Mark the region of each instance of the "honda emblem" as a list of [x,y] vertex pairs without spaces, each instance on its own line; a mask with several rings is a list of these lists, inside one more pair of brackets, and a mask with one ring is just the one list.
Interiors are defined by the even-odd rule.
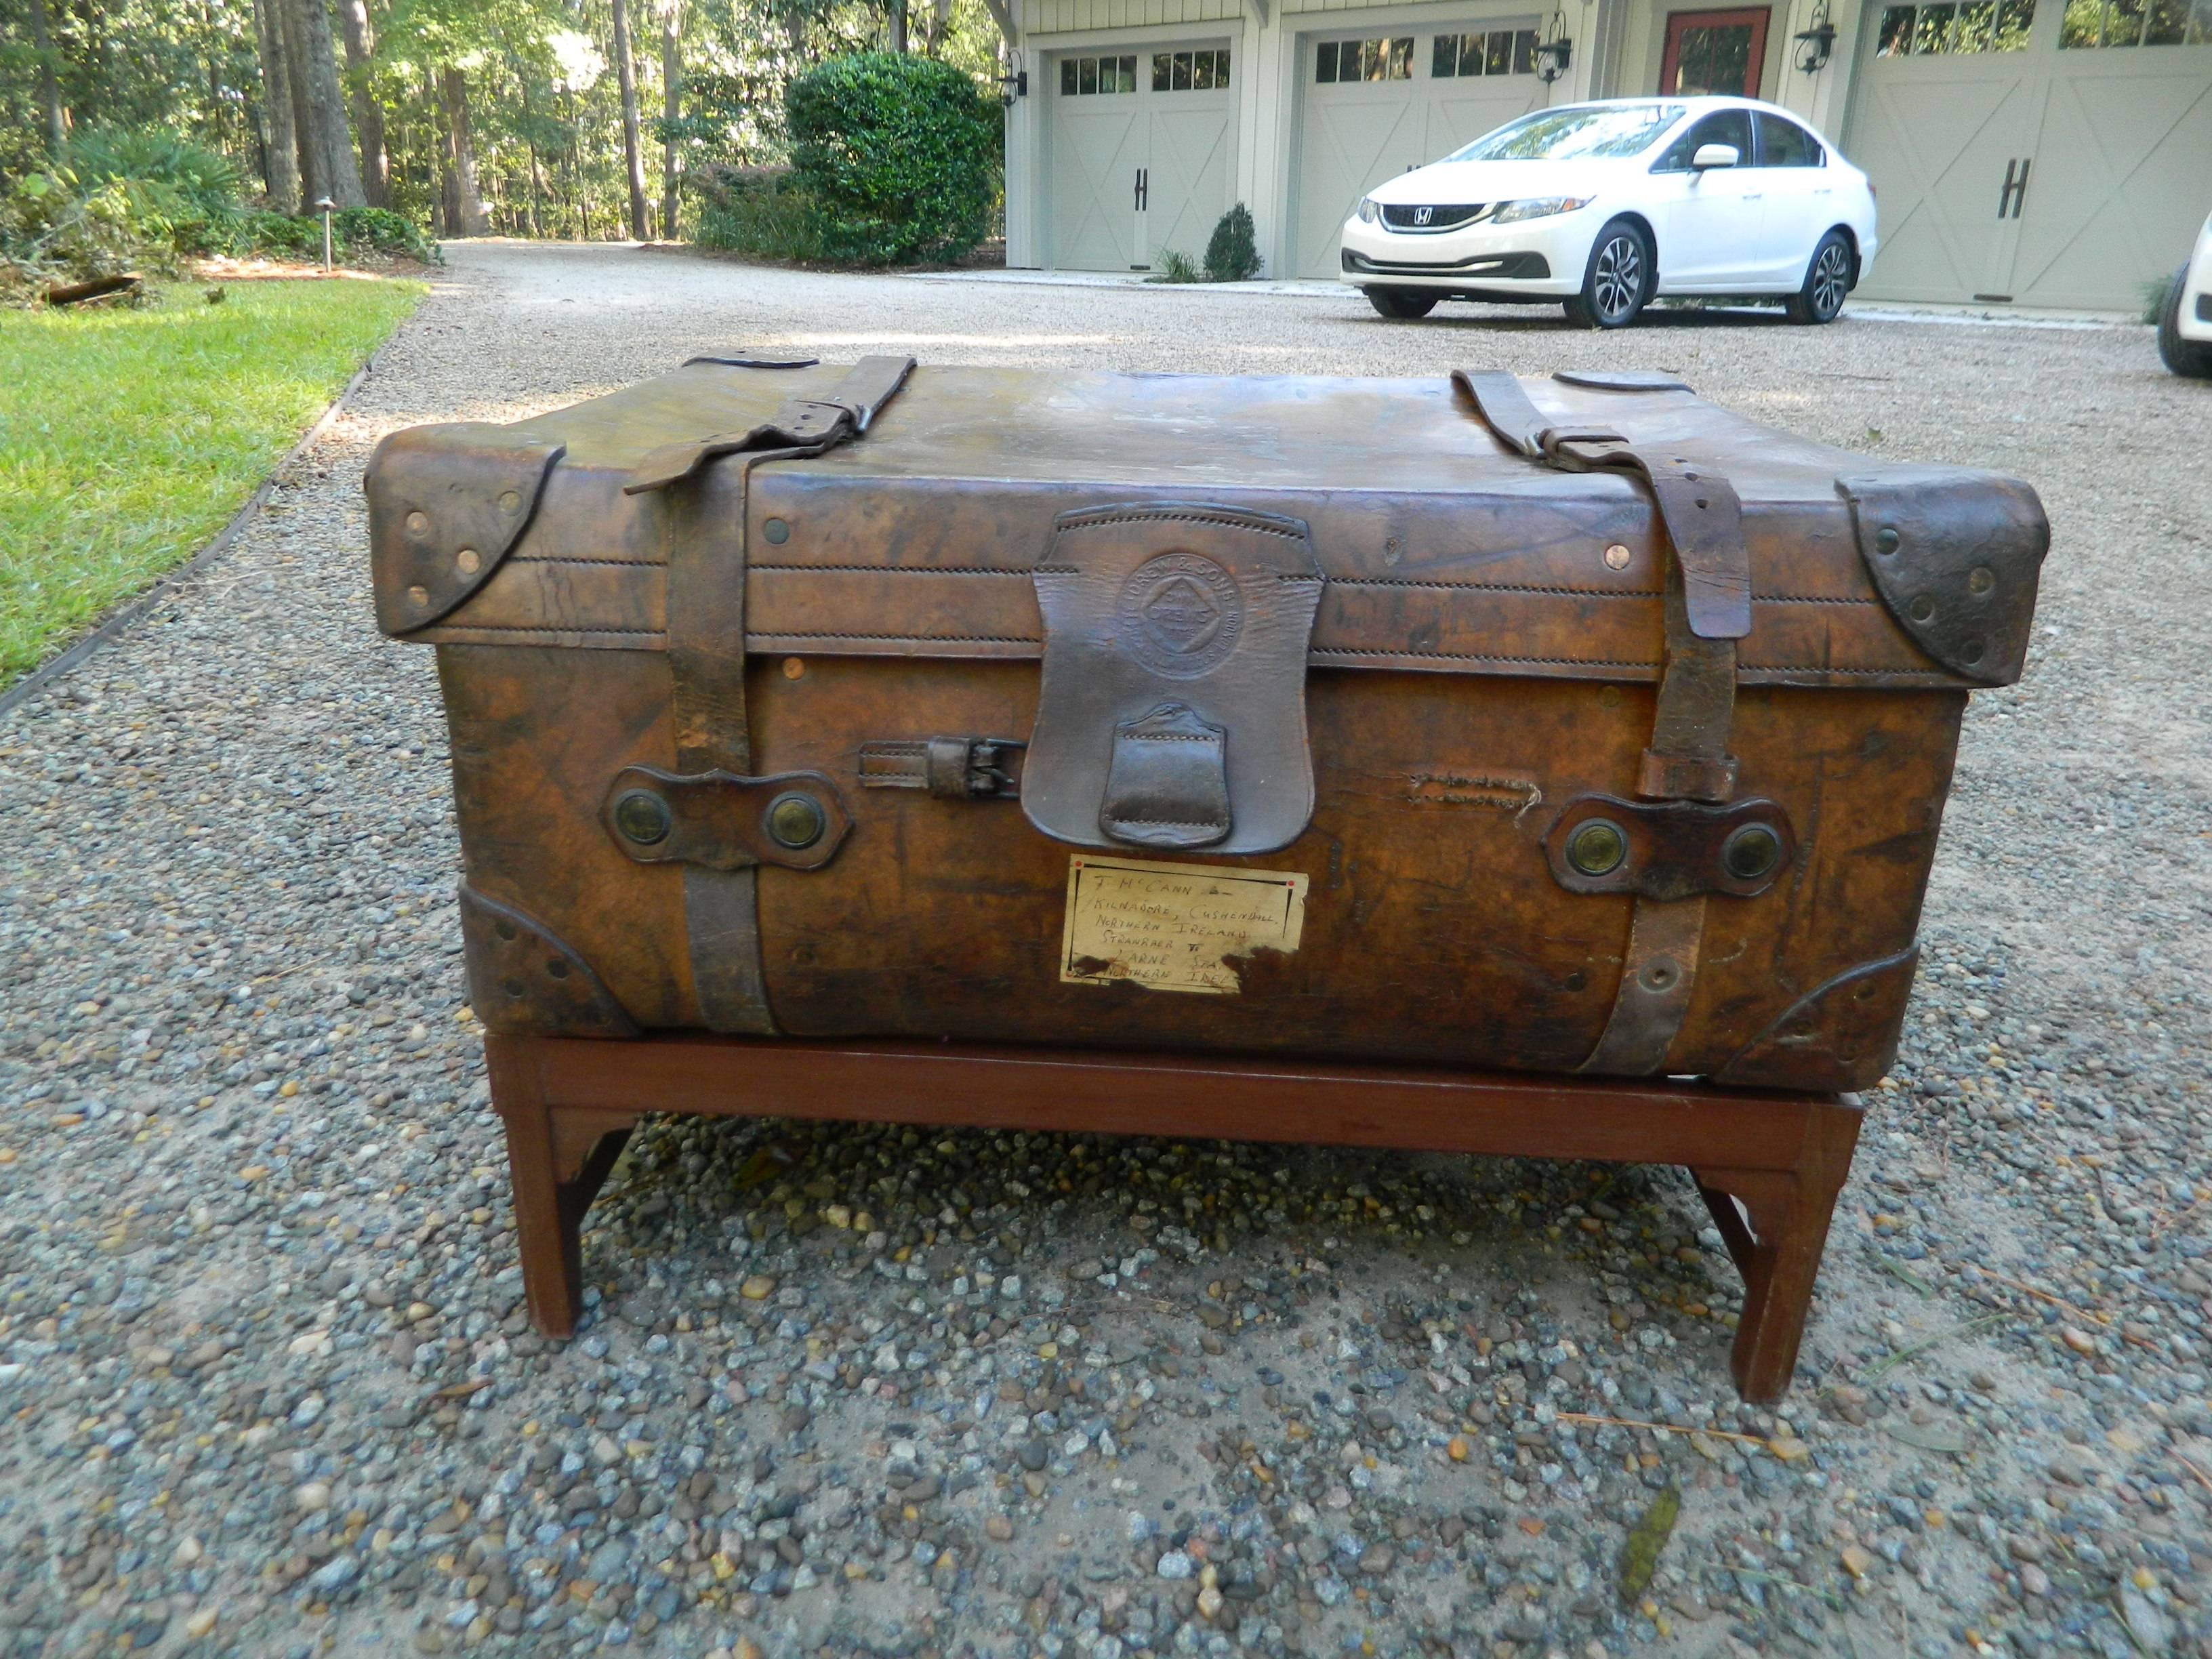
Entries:
[[1426,226],[1431,222],[1433,209],[1428,206],[1422,206],[1415,209],[1413,215],[1413,223],[1418,226]]

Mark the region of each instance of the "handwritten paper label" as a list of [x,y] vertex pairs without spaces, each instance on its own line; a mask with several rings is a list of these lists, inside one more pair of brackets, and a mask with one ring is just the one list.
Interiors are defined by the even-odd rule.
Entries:
[[1134,982],[1158,989],[1203,994],[1237,994],[1242,988],[1241,960],[1261,948],[1291,954],[1299,946],[1309,878],[1298,873],[1076,855],[1071,860],[1062,947],[1061,981],[1078,983]]

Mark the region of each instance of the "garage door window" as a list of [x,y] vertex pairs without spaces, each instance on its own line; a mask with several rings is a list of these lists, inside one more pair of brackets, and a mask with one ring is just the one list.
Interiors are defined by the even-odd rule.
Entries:
[[1401,37],[1321,42],[1316,48],[1316,82],[1321,84],[1412,79],[1413,37]]
[[2087,48],[2164,45],[2198,45],[2212,43],[2212,0],[2069,0],[2063,15],[2060,43],[2062,48]]
[[1152,61],[1152,91],[1159,92],[1224,88],[1230,86],[1230,52],[1226,49],[1207,49],[1196,51],[1153,54]]
[[[2025,51],[2033,14],[2033,0],[1966,0],[1962,3],[1887,6],[1882,12],[1876,54],[1881,57],[1923,56]],[[2073,0],[2068,17],[2085,3],[2085,0]],[[2094,9],[2100,0],[2086,0]]]
[[1137,89],[1137,57],[1130,56],[1061,58],[1060,93],[1066,96],[1134,93]]
[[1433,78],[1467,77],[1486,75],[1533,75],[1535,71],[1536,31],[1530,29],[1437,35],[1434,38],[1431,73]]

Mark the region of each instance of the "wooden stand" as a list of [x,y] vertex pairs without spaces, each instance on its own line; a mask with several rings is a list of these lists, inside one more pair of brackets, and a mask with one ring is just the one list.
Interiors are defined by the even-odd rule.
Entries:
[[1760,1405],[1778,1401],[1790,1380],[1835,1199],[1847,1175],[1863,1114],[1855,1097],[1719,1089],[1689,1082],[1495,1074],[1284,1060],[1169,1056],[963,1044],[668,1037],[632,1042],[491,1035],[486,1038],[493,1102],[505,1121],[527,1303],[536,1328],[550,1338],[572,1334],[581,1308],[580,1222],[640,1116],[647,1113],[784,1116],[1046,1131],[1170,1135],[1688,1166],[1746,1285],[1730,1369],[1742,1397]]

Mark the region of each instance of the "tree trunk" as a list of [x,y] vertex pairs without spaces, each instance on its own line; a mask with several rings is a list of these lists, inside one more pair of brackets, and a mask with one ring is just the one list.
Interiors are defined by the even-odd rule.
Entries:
[[383,113],[372,84],[374,43],[365,0],[337,0],[360,159],[361,182],[366,203],[372,207],[388,208],[391,204],[389,167]]
[[325,0],[289,0],[289,9],[296,15],[298,53],[294,64],[300,91],[303,93],[303,148],[313,153],[311,188],[316,197],[327,196],[341,209],[366,206],[366,199],[348,128],[343,96],[338,79]]
[[440,100],[444,114],[447,187],[443,192],[447,235],[477,236],[488,234],[489,220],[479,191],[467,106],[466,75],[463,70],[451,65],[441,68]]
[[300,211],[312,211],[313,202],[328,192],[319,155],[313,143],[304,68],[299,0],[268,0],[281,39],[300,191]]
[[929,18],[926,28],[924,50],[929,56],[935,57],[941,52],[950,30],[953,8],[953,0],[931,0]]
[[[661,0],[662,40],[661,50],[664,90],[664,119],[672,125],[681,118],[682,70],[680,48],[681,0]],[[665,240],[676,240],[679,211],[678,146],[672,137],[664,143],[662,234]]]
[[58,94],[55,54],[50,33],[45,0],[29,0],[34,47],[38,65],[39,94],[51,156],[58,161],[67,139],[67,121]]
[[630,234],[638,241],[650,240],[652,234],[643,175],[638,99],[626,0],[611,0],[614,51],[618,75],[624,150],[629,193]]
[[890,52],[902,53],[908,50],[908,0],[890,0],[888,23],[888,48]]
[[278,0],[258,0],[254,9],[263,84],[263,111],[264,131],[264,180],[270,200],[279,213],[297,214],[302,203],[297,137],[288,56]]

